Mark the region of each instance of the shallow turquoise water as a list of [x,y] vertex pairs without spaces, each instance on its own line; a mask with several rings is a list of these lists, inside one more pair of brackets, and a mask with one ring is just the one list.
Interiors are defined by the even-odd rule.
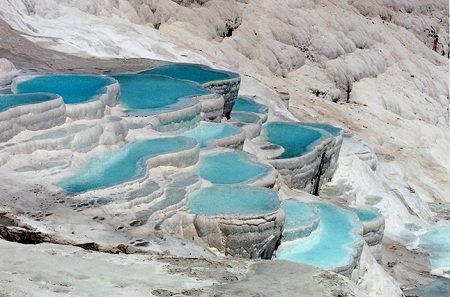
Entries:
[[262,135],[270,142],[278,145],[284,148],[284,152],[276,158],[282,159],[300,156],[309,151],[312,147],[323,135],[319,132],[297,123],[281,122],[270,122],[263,126]]
[[311,203],[319,210],[320,220],[319,226],[315,234],[305,239],[282,242],[281,248],[277,251],[277,258],[294,262],[307,264],[324,269],[328,269],[338,267],[346,264],[350,261],[353,250],[350,245],[360,241],[361,237],[356,232],[355,227],[359,227],[359,223],[353,214],[330,204],[320,203]]
[[261,119],[258,115],[254,113],[244,112],[232,112],[231,115],[231,120],[232,120],[243,123],[258,123]]
[[263,188],[247,186],[212,186],[214,187],[204,188],[199,190],[189,195],[187,202],[187,206],[193,213],[206,215],[229,214],[261,214],[276,211],[280,206],[280,202],[276,192]]
[[231,184],[247,182],[257,179],[267,174],[269,170],[269,167],[259,163],[251,161],[248,156],[248,155],[242,152],[224,152],[226,153],[221,153],[209,155],[202,158],[202,166],[199,173],[200,176],[214,184]]
[[420,237],[419,246],[431,253],[431,265],[433,269],[446,268],[450,268],[450,226],[438,226],[432,228],[426,233]]
[[184,137],[175,137],[173,138],[158,138],[133,142],[118,150],[112,151],[90,160],[73,176],[62,181],[58,185],[69,193],[78,193],[90,190],[104,188],[143,177],[146,173],[146,160],[157,155],[165,154],[175,152],[194,147],[196,144],[194,140]]
[[377,212],[366,209],[356,208],[354,211],[360,220],[361,221],[366,222],[364,221],[369,221],[373,220],[378,217],[378,216]]
[[233,112],[238,111],[247,112],[262,113],[265,108],[265,106],[254,101],[246,98],[244,97],[237,97],[237,98],[234,105],[232,110]]
[[233,78],[239,76],[238,74],[226,71],[219,70],[210,68],[206,66],[197,64],[169,64],[167,65],[160,66],[153,69],[141,72],[140,74],[155,74],[167,76],[179,79],[194,81],[201,84],[212,81],[219,80],[223,80]]
[[231,125],[224,123],[218,123],[202,122],[199,126],[195,128],[184,133],[184,135],[195,139],[199,144],[203,148],[212,145],[213,141],[235,135],[239,134],[241,131],[240,129]]
[[318,128],[324,130],[329,133],[335,136],[339,135],[342,129],[339,128],[325,123],[302,123],[302,125],[311,127]]
[[31,104],[39,103],[55,99],[57,96],[53,94],[32,93],[30,94],[5,95],[0,95],[0,112],[8,109],[13,107]]
[[297,227],[298,225],[302,225],[311,221],[316,217],[316,214],[313,209],[315,209],[310,204],[297,201],[293,200],[287,200],[283,202],[283,208],[285,212],[285,229],[289,229]]
[[119,82],[121,90],[120,99],[121,104],[132,110],[147,110],[156,109],[172,105],[187,97],[209,94],[211,92],[203,88],[198,84],[183,80],[174,79],[158,75],[117,75],[113,77]]
[[37,76],[25,81],[19,82],[16,88],[16,93],[28,93],[43,92],[57,94],[61,96],[66,104],[76,104],[92,100],[106,91],[105,87],[115,82],[115,80],[109,77],[90,75],[75,75],[65,74],[63,75],[49,75]]

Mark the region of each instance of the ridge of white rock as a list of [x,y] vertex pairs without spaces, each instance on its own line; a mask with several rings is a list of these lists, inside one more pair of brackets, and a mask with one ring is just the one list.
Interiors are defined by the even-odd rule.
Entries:
[[48,100],[43,102],[32,104],[15,106],[2,111],[0,111],[0,141],[4,142],[25,130],[42,130],[61,125],[66,121],[66,107],[61,97],[53,95],[49,95]]

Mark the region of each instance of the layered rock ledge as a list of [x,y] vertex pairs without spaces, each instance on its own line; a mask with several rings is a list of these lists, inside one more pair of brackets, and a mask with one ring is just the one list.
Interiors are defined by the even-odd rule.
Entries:
[[258,258],[265,259],[271,259],[280,242],[284,223],[284,212],[281,207],[276,193],[267,189],[247,186],[238,187],[224,186],[217,186],[201,190],[187,198],[188,211],[182,220],[182,235],[188,239],[200,239],[223,254],[239,257],[254,259]]
[[[61,125],[66,121],[66,107],[61,97],[57,95],[47,94],[26,94],[24,95],[9,95],[6,97],[16,99],[25,98],[32,96],[38,96],[43,97],[44,101],[31,104],[14,106],[3,110],[0,109],[0,142],[5,142],[24,130],[42,130]],[[4,96],[0,96],[0,100],[6,100]]]
[[[295,123],[290,123],[287,125],[297,126],[309,130],[314,131],[320,135],[314,140],[306,145],[304,151],[293,155],[289,153],[286,158],[285,152],[289,150],[279,145],[270,145],[270,139],[267,139],[267,132],[264,130],[266,126],[263,127],[262,139],[259,139],[260,145],[268,159],[268,162],[277,169],[287,185],[292,188],[298,189],[302,189],[317,196],[323,183],[330,180],[337,168],[337,162],[342,142],[342,138],[343,132],[340,130],[334,135],[323,129],[312,127],[308,127],[307,124]],[[268,122],[269,125],[283,123],[281,122]]]

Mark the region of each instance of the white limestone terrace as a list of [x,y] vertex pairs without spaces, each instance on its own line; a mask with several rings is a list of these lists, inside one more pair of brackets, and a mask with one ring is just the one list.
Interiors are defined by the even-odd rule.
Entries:
[[239,91],[240,81],[241,79],[239,74],[233,72],[211,68],[205,65],[198,64],[176,63],[161,66],[141,72],[143,74],[156,74],[163,75],[175,78],[194,81],[200,84],[205,88],[212,90],[215,93],[222,95],[224,99],[223,112],[224,117],[229,118],[230,114]]
[[219,123],[201,122],[200,125],[195,128],[184,133],[184,135],[196,139],[200,146],[200,147],[205,149],[212,148],[217,146],[230,148],[237,149],[242,149],[246,136],[245,131],[240,128],[227,123]]
[[266,122],[269,109],[266,105],[257,102],[256,99],[261,100],[261,99],[256,96],[253,96],[239,95],[236,100],[232,110],[232,114],[238,112],[242,112],[255,113],[261,116],[262,122]]
[[87,153],[99,146],[110,146],[125,142],[128,132],[128,125],[126,121],[120,118],[112,116],[109,116],[95,122],[85,121],[70,123],[48,129],[38,130],[34,132],[31,129],[20,134],[11,139],[3,145],[0,146],[0,164],[4,164],[16,155],[31,155],[36,153],[40,150],[51,151],[62,151],[67,150],[71,152],[82,153]]
[[[74,239],[81,235],[86,240],[114,245],[120,242],[128,242],[130,246],[161,251],[167,250],[184,255],[193,252],[179,243],[162,244],[148,239],[148,232],[163,232],[172,236],[177,234],[208,249],[194,252],[203,255],[213,252],[218,256],[229,255],[238,257],[271,259],[280,242],[285,219],[277,194],[277,172],[270,166],[265,166],[268,174],[244,181],[241,185],[216,186],[195,177],[203,165],[198,160],[216,153],[248,154],[223,148],[243,149],[244,141],[250,141],[243,130],[228,123],[215,123],[201,122],[199,126],[182,134],[195,139],[179,136],[146,126],[138,126],[127,116],[107,116],[102,119],[68,121],[65,125],[34,133],[27,131],[13,138],[10,147],[5,146],[1,153],[9,155],[2,164],[5,171],[13,173],[8,180],[22,177],[24,185],[37,184],[43,185],[47,195],[60,197],[63,202],[70,194],[71,207],[77,214],[67,218],[67,209],[39,218],[39,223],[28,221],[46,232],[57,229],[57,234]],[[178,138],[188,139],[188,148],[178,147],[172,152],[165,140]],[[152,141],[161,142],[158,146],[170,150],[142,159],[132,151],[151,154],[156,149]],[[357,252],[353,262],[336,270],[349,277],[360,256]],[[199,193],[203,193],[204,204],[199,208],[193,207],[191,199]],[[266,202],[255,198],[255,194],[270,193]],[[111,107],[110,113],[117,115],[120,106]],[[262,156],[249,157],[252,163]],[[87,230],[86,226],[93,224],[97,227]],[[261,187],[274,187],[274,192]],[[131,161],[122,156],[132,156]],[[222,202],[213,199],[225,198]],[[231,170],[241,171],[238,167]],[[123,177],[128,172],[133,174]],[[103,223],[106,216],[108,223]]]
[[372,254],[376,260],[380,262],[382,258],[382,246],[381,246],[385,228],[385,219],[376,208],[371,208],[367,207],[365,208],[355,208],[354,211],[358,217],[363,227],[363,237],[369,247]]
[[317,195],[323,183],[330,180],[337,167],[337,160],[342,142],[342,138],[343,132],[338,128],[328,125],[322,125],[318,127],[313,124],[289,122],[267,122],[263,127],[261,138],[257,139],[260,150],[266,155],[270,164],[276,168],[283,177],[287,185],[293,188],[301,189]]
[[223,99],[220,94],[213,93],[194,82],[187,81],[160,75],[142,74],[118,74],[113,76],[119,81],[121,89],[119,112],[115,113],[120,116],[126,117],[137,127],[149,126],[159,131],[177,131],[186,130],[195,127],[200,120],[205,120],[220,121],[222,117],[223,107]]
[[106,108],[115,106],[118,102],[119,90],[119,86],[117,81],[111,77],[103,76],[80,74],[50,74],[46,75],[40,75],[28,77],[19,76],[14,81],[11,88],[13,92],[19,94],[40,92],[53,93],[61,96],[66,106],[66,116],[72,120],[83,119],[98,119],[104,116]]
[[243,184],[264,187],[274,187],[277,181],[278,173],[271,165],[262,163],[253,155],[246,152],[219,148],[215,149],[203,151],[200,158],[200,167],[198,173],[199,176],[204,179],[215,185],[234,184],[234,185]]
[[235,125],[245,130],[248,139],[252,139],[259,136],[261,132],[262,128],[262,124],[265,123],[268,117],[268,107],[263,104],[258,103],[254,100],[256,96],[246,96],[240,95],[236,100],[231,113],[230,117],[230,121]]
[[112,151],[92,159],[82,166],[74,176],[71,176],[59,182],[58,186],[62,187],[67,193],[79,193],[101,188],[105,188],[139,179],[148,178],[148,168],[169,165],[176,167],[186,167],[197,163],[199,148],[196,142],[192,139],[184,137],[175,137],[169,138],[159,137],[157,138],[132,142],[118,150]]
[[[363,228],[355,214],[349,211],[327,202],[301,202],[295,196],[289,200],[282,201],[294,207],[286,212],[286,216],[289,223],[292,227],[292,222],[299,221],[295,217],[304,214],[306,209],[303,205],[295,206],[296,202],[302,204],[306,203],[308,207],[313,207],[318,211],[320,218],[317,225],[314,213],[312,214],[310,224],[305,224],[306,228],[300,232],[291,233],[292,236],[284,237],[276,254],[276,258],[303,263],[340,273],[350,278],[354,279],[358,272],[359,264],[364,242],[362,236]],[[302,225],[302,222],[296,222],[296,225]]]
[[[156,112],[147,106],[155,102],[134,102],[136,93],[149,91],[143,84],[134,84],[134,78],[140,80],[149,78],[166,81],[166,77],[144,74],[115,76],[124,89],[122,96],[124,105],[128,107],[128,115],[106,117],[100,121],[95,119],[77,120],[52,129],[41,131],[36,135],[22,134],[15,137],[13,145],[2,150],[4,166],[18,175],[29,175],[33,170],[48,171],[43,174],[60,180],[54,184],[47,182],[46,187],[55,191],[63,190],[77,200],[85,201],[78,210],[89,212],[89,206],[96,201],[116,217],[113,221],[129,220],[131,226],[141,230],[149,227],[179,233],[187,238],[195,237],[202,238],[210,247],[218,249],[221,253],[250,258],[271,258],[279,243],[284,222],[284,215],[276,194],[259,187],[275,187],[278,173],[270,166],[257,164],[249,154],[218,147],[242,149],[246,134],[243,130],[227,123],[214,123],[202,122],[195,128],[185,132],[183,136],[167,137],[160,126],[150,126],[154,129],[152,133],[145,125],[136,125],[135,118],[148,115],[166,118],[165,125],[180,124],[171,114],[173,110],[157,103]],[[202,159],[207,166],[207,159],[216,156],[225,156],[225,163],[219,165],[231,167],[228,176],[236,177],[235,170],[243,175],[242,179],[222,182],[231,186],[209,186],[200,180],[189,177],[197,172],[210,183],[223,183],[213,179],[199,160],[200,147],[203,151]],[[41,150],[48,150],[51,156],[47,166],[41,168],[37,165],[25,165],[12,155],[36,155]],[[212,207],[221,205],[230,211],[217,210],[206,214],[199,208],[192,212],[190,196],[196,189],[200,192],[210,194],[203,197],[203,205],[208,204]],[[210,192],[213,188],[226,196],[220,204],[209,200],[215,197]],[[258,107],[258,112],[247,114],[256,115],[260,120],[255,123],[261,125],[266,108],[248,101]],[[258,204],[254,198],[260,194],[269,195],[268,201]],[[275,208],[271,207],[261,213],[256,208],[268,206],[273,201],[278,201]],[[196,100],[188,98],[189,103],[183,106],[200,106]],[[236,167],[229,163],[228,156],[236,156]],[[187,211],[174,216],[179,209],[184,209],[187,202]],[[221,168],[210,168],[209,173],[217,173]],[[179,173],[174,173],[165,168],[178,168]],[[116,114],[119,106],[111,108],[111,113]],[[240,197],[240,191],[247,193],[249,197]],[[129,85],[123,82],[129,79],[133,82]],[[158,83],[152,80],[158,92]],[[248,187],[241,184],[249,184],[258,187]],[[55,161],[67,158],[71,161]],[[202,92],[197,85],[192,86]],[[212,229],[218,231],[209,234]],[[259,112],[264,114],[260,119]],[[33,176],[32,181],[39,177]]]
[[283,240],[293,240],[310,236],[318,227],[320,220],[320,216],[317,207],[291,199],[282,200],[282,204],[285,212],[285,223],[283,231]]
[[214,247],[226,255],[236,256],[253,259],[271,259],[274,252],[279,244],[281,237],[284,221],[284,213],[276,192],[264,188],[247,186],[212,186],[193,192],[187,199],[187,214],[183,217],[182,230],[183,236],[190,238],[198,237],[207,242],[209,246]]
[[42,93],[31,93],[33,94],[14,95],[16,94],[6,95],[0,95],[0,142],[5,142],[22,131],[27,130],[41,130],[46,129],[63,124],[66,120],[66,107],[62,99],[59,95]]

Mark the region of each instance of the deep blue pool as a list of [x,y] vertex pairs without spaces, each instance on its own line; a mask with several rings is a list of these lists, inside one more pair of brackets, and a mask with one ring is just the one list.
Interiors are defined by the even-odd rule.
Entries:
[[62,181],[58,185],[69,193],[78,193],[96,189],[104,188],[143,177],[146,173],[147,168],[146,162],[149,158],[164,154],[176,152],[195,147],[197,142],[189,138],[180,136],[171,138],[159,138],[147,140],[136,141],[128,144],[121,149],[105,153],[88,161],[75,175]]
[[235,73],[211,68],[204,65],[196,64],[169,64],[161,66],[145,71],[144,71],[139,74],[155,74],[167,76],[174,78],[186,80],[194,81],[201,84],[212,81],[220,80],[224,80],[240,76]]
[[55,99],[59,96],[53,94],[37,93],[32,93],[30,94],[5,95],[0,95],[0,112],[14,107],[19,106],[39,103]]
[[241,131],[239,128],[225,123],[220,123],[202,122],[199,126],[195,128],[184,133],[184,135],[195,139],[199,144],[202,148],[213,145],[214,141],[219,139],[228,137],[239,134]]
[[104,76],[88,75],[57,74],[55,75],[47,75],[37,76],[27,80],[19,82],[16,86],[16,93],[30,93],[43,92],[57,94],[61,96],[66,104],[74,104],[86,102],[94,99],[99,95],[103,94],[106,90],[105,88],[116,82],[113,78]]
[[324,135],[316,130],[309,128],[298,123],[280,122],[271,122],[263,125],[262,135],[270,142],[284,148],[284,152],[276,158],[282,159],[300,156],[310,150]]
[[209,94],[211,92],[203,88],[198,84],[184,80],[180,80],[158,75],[134,75],[117,75],[113,77],[119,82],[121,90],[120,99],[120,103],[132,111],[139,112],[137,111],[147,110],[151,112],[152,109],[158,109],[172,105],[187,97]]
[[187,202],[188,207],[192,213],[206,215],[231,214],[261,214],[273,212],[280,208],[280,202],[276,192],[263,188],[247,186],[214,186],[207,188],[203,188],[189,195]]
[[268,166],[252,161],[245,152],[228,152],[211,154],[203,157],[202,160],[202,166],[199,172],[200,176],[214,184],[232,184],[248,182],[259,178],[267,174],[270,169]]

